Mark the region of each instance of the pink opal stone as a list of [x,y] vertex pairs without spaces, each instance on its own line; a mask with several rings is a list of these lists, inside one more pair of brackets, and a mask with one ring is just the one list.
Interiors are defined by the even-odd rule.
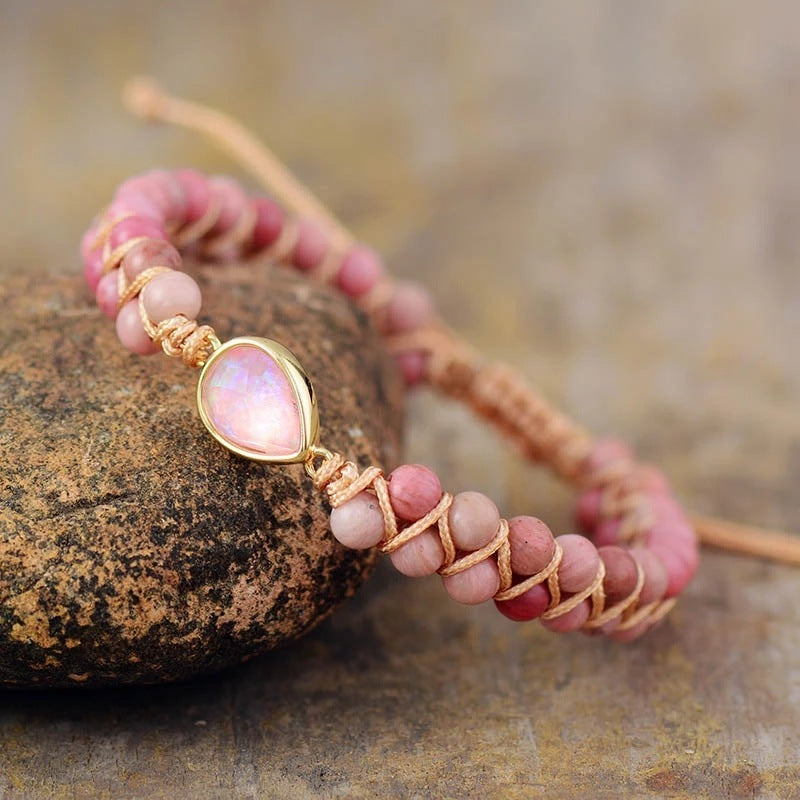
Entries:
[[303,446],[301,422],[297,398],[287,376],[272,357],[260,348],[250,344],[236,344],[216,357],[204,374],[201,390],[201,403],[212,428],[222,439],[240,449],[255,454],[278,458],[291,457],[299,453]]

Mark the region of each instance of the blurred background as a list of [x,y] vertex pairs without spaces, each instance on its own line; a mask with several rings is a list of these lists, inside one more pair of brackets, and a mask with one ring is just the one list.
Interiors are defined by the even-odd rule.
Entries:
[[[446,319],[484,352],[511,362],[592,430],[620,434],[667,468],[682,498],[694,509],[766,526],[799,531],[800,255],[800,18],[793,2],[615,2],[575,6],[526,2],[266,2],[0,2],[0,275],[42,268],[79,273],[79,235],[124,177],[152,167],[192,166],[214,172],[235,172],[233,165],[192,134],[143,124],[126,116],[118,100],[130,75],[151,73],[174,92],[227,109],[260,134],[355,232],[383,252],[394,272],[430,285]],[[398,583],[382,572],[365,594],[294,650],[223,679],[222,703],[212,680],[171,694],[116,695],[113,719],[92,705],[86,724],[73,700],[57,701],[64,737],[43,754],[34,741],[53,721],[22,700],[9,702],[3,751],[17,776],[48,775],[45,787],[87,786],[100,774],[117,797],[134,791],[119,770],[137,775],[142,796],[161,796],[169,770],[197,797],[234,796],[208,788],[207,771],[227,775],[241,797],[282,785],[285,796],[373,796],[377,782],[395,779],[396,796],[430,791],[436,796],[513,797],[511,786],[547,788],[563,799],[590,778],[599,797],[634,796],[797,797],[800,678],[796,570],[710,553],[685,600],[662,632],[628,650],[499,623],[492,609],[447,609],[436,585]],[[490,494],[507,514],[536,513],[564,528],[570,524],[565,493],[521,463],[467,415],[422,393],[411,403],[407,458],[438,467],[451,489],[478,488]],[[308,685],[331,674],[353,690],[343,708],[331,686],[325,714],[308,711]],[[377,639],[383,663],[345,664],[338,641],[358,642],[366,626]],[[204,728],[175,728],[184,705],[223,725],[211,744]],[[422,682],[434,700],[419,708],[412,684],[378,678],[388,669]],[[57,780],[53,753],[73,766],[70,779]],[[300,752],[323,772],[305,772],[294,762]],[[331,714],[352,726],[349,733],[329,729]],[[356,710],[372,703],[372,728]],[[281,658],[292,657],[293,677],[284,675]],[[299,703],[306,730],[294,726]]]

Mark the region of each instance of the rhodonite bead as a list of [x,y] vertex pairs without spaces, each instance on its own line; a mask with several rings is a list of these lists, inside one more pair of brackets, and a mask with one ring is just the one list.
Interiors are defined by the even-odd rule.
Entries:
[[668,575],[665,567],[658,557],[645,546],[634,546],[629,551],[631,555],[641,566],[645,575],[644,584],[639,599],[640,606],[662,599],[666,592],[668,584]]
[[492,557],[468,568],[462,572],[442,578],[443,584],[449,596],[455,601],[468,605],[474,605],[482,603],[492,598],[498,592],[500,579],[496,562]]
[[158,204],[144,195],[131,192],[127,194],[118,194],[107,209],[104,216],[105,220],[111,220],[121,217],[145,218],[158,223],[163,223],[164,215]]
[[109,238],[112,251],[130,239],[144,237],[156,239],[165,239],[166,235],[165,230],[162,224],[148,218],[140,217],[132,217],[121,221],[114,226]]
[[619,518],[609,518],[600,520],[595,527],[592,537],[592,540],[597,547],[617,544],[621,522]]
[[115,269],[101,277],[98,283],[96,291],[96,300],[102,313],[111,318],[115,317],[117,312],[118,292],[118,270]]
[[421,518],[434,508],[441,501],[442,489],[439,478],[433,471],[422,465],[416,464],[398,466],[390,475],[388,483],[389,496],[393,508],[398,517],[407,521],[414,521]]
[[211,199],[211,188],[207,177],[193,169],[182,169],[175,172],[175,178],[182,188],[184,196],[184,210],[183,221],[188,224],[202,218],[208,210]]
[[209,235],[213,236],[221,234],[231,229],[242,215],[248,205],[249,201],[244,191],[238,182],[230,178],[222,176],[213,176],[209,181],[212,194],[220,206],[219,214]]
[[89,288],[93,292],[95,292],[99,283],[102,274],[103,262],[102,253],[100,249],[94,249],[85,257],[84,264],[84,277]]
[[327,236],[320,226],[311,220],[304,219],[299,221],[297,228],[297,239],[291,255],[291,263],[300,270],[310,270],[319,265],[328,250],[329,244]]
[[149,337],[143,327],[139,313],[138,300],[134,299],[125,304],[120,310],[116,318],[116,332],[122,344],[133,353],[144,355],[155,353],[160,349]]
[[166,241],[155,239],[148,239],[135,244],[123,258],[120,267],[123,271],[127,280],[132,281],[142,272],[154,266],[164,266],[175,270],[179,269],[182,263],[180,254],[173,246]]
[[[603,587],[605,594],[605,607],[607,608],[621,602],[629,597],[635,589],[638,579],[638,572],[636,562],[629,552],[619,546],[607,546],[598,548],[598,552],[605,566],[606,572],[603,583]],[[597,631],[608,634],[619,626],[622,617],[618,616],[601,626]]]
[[202,299],[199,287],[192,277],[185,273],[175,270],[156,275],[145,287],[142,292],[144,308],[150,318],[155,324],[181,313],[189,319],[194,319],[200,311]]
[[365,491],[358,494],[350,500],[332,510],[330,516],[330,528],[335,538],[344,546],[355,549],[365,549],[373,547],[380,542],[384,534],[384,519],[377,498],[373,495]]
[[589,586],[595,578],[599,565],[599,556],[593,544],[587,538],[574,534],[559,535],[556,540],[562,548],[563,556],[557,572],[561,589],[567,593],[575,593],[581,591]]
[[631,461],[633,457],[631,449],[622,441],[612,438],[603,438],[595,441],[584,463],[584,470],[590,474],[600,470],[612,463],[619,461]]
[[588,619],[591,612],[591,606],[589,600],[584,600],[575,608],[568,612],[555,618],[542,620],[542,625],[553,632],[564,633],[573,632],[581,629]]
[[396,286],[386,309],[386,323],[389,334],[404,333],[416,330],[430,320],[433,314],[433,303],[429,292],[417,283],[409,282],[400,282]]
[[357,245],[350,249],[343,258],[337,278],[337,284],[344,292],[352,297],[358,297],[371,289],[376,283],[382,272],[382,265],[381,261],[375,252],[365,246]]
[[548,607],[550,600],[549,592],[540,584],[532,587],[522,594],[512,599],[504,601],[495,601],[496,608],[505,616],[514,621],[527,621],[540,617]]
[[579,525],[585,532],[592,532],[599,521],[602,502],[602,490],[599,488],[592,488],[581,493],[576,508],[576,519]]
[[268,198],[260,197],[251,200],[257,216],[251,239],[253,250],[259,250],[271,245],[278,240],[284,225],[284,213],[278,204]]
[[404,575],[411,577],[422,577],[433,575],[442,565],[444,561],[444,553],[438,533],[433,528],[429,528],[390,554],[390,558],[395,568]]
[[463,551],[473,551],[478,550],[490,542],[497,532],[500,521],[500,515],[496,505],[487,497],[480,492],[468,491],[456,494],[449,510],[449,520],[450,531],[456,548]]
[[543,521],[531,516],[518,516],[509,520],[509,542],[511,549],[511,564],[512,570],[516,575],[523,576],[535,575],[546,567],[552,559],[555,551],[555,541],[549,528]]
[[668,578],[665,597],[676,597],[688,584],[696,571],[699,557],[695,546],[685,546],[679,549],[675,544],[671,545],[658,541],[653,543],[648,542],[648,548],[661,562],[666,570]]
[[406,385],[411,386],[415,385],[422,381],[425,375],[426,364],[425,355],[419,351],[407,351],[396,354],[395,358]]

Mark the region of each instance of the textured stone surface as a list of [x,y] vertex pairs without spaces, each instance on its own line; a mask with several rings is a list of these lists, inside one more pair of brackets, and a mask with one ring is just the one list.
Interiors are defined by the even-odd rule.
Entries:
[[[125,76],[147,68],[176,89],[231,110],[259,131],[356,231],[387,256],[393,270],[430,286],[448,321],[485,352],[504,356],[591,429],[624,437],[665,468],[681,497],[697,510],[800,531],[800,372],[796,350],[800,335],[799,7],[792,0],[571,3],[462,0],[456,8],[422,0],[265,3],[142,2],[135,15],[100,0],[63,2],[6,3],[0,28],[0,141],[0,247],[3,270],[47,263],[78,271],[73,254],[83,226],[118,180],[155,164],[230,171],[229,161],[189,134],[138,127],[119,111],[117,95]],[[697,577],[665,626],[635,645],[622,647],[503,620],[491,607],[463,608],[445,599],[438,580],[406,580],[383,568],[354,599],[307,637],[231,672],[178,686],[95,693],[7,693],[0,697],[0,784],[6,800],[49,798],[394,798],[792,800],[800,796],[800,573],[793,569],[706,551]],[[533,514],[570,533],[568,497],[459,409],[422,394],[411,402],[406,459],[436,467],[449,490],[484,490],[506,515]]]
[[[173,680],[236,663],[294,638],[318,623],[364,580],[373,558],[337,546],[328,531],[325,506],[300,465],[270,468],[231,455],[210,439],[193,404],[198,373],[167,357],[137,357],[125,352],[77,277],[33,274],[5,281],[0,289],[0,333],[6,345],[0,355],[0,437],[3,459],[0,488],[0,683],[22,687]],[[401,416],[400,385],[389,360],[369,336],[367,324],[341,296],[285,271],[254,264],[204,269],[206,313],[220,335],[269,335],[293,349],[312,375],[322,408],[325,442],[368,462],[391,464],[396,460]]]

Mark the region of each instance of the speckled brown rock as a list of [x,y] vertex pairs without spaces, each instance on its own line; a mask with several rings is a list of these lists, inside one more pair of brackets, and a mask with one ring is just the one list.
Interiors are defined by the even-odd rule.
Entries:
[[[300,466],[270,468],[232,456],[211,440],[200,422],[193,402],[197,374],[175,358],[130,356],[118,345],[110,321],[100,315],[79,279],[38,274],[6,279],[0,290],[0,453],[0,683],[9,686],[92,685],[173,680],[231,665],[303,634],[328,614],[367,577],[373,556],[344,550],[328,535],[326,507]],[[320,403],[324,444],[390,467],[397,459],[402,416],[401,386],[391,364],[370,332],[367,321],[337,294],[283,270],[254,265],[203,267],[199,272],[206,302],[204,312],[222,338],[249,333],[279,339],[297,354],[313,378]]]

